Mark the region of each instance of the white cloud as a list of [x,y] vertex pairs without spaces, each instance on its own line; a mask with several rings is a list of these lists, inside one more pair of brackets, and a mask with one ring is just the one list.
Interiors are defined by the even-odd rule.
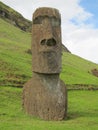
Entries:
[[[98,63],[98,57],[97,53],[98,47],[98,29],[94,29],[93,27],[93,23],[91,24],[86,24],[85,21],[94,16],[92,15],[94,14],[89,13],[91,12],[86,12],[79,4],[80,0],[44,0],[46,1],[40,0],[21,0],[23,1],[17,0],[1,0],[1,1],[6,3],[6,4],[11,6],[13,8],[21,13],[22,13],[22,15],[29,19],[32,19],[32,14],[36,8],[46,6],[50,7],[54,7],[58,9],[59,9],[60,12],[62,17],[62,38],[63,42],[68,48],[71,52],[75,54]],[[74,19],[77,24],[76,24],[69,20]]]
[[84,58],[92,61],[98,63],[98,53],[97,55],[98,51],[98,29],[94,30],[96,29],[78,28],[80,29],[77,29],[71,33],[68,34],[66,38],[67,39],[66,44],[66,45],[72,53],[76,54],[83,57]]
[[20,12],[26,17],[30,19],[31,19],[32,13],[35,9],[39,7],[43,7],[46,6],[55,8],[59,9],[61,14],[62,14],[63,20],[65,19],[66,20],[73,19],[71,18],[76,17],[79,21],[82,20],[87,19],[91,14],[87,12],[84,11],[83,8],[81,8],[78,4],[80,0],[57,0],[59,1],[55,0],[54,1],[52,0],[44,0],[46,1],[40,0],[21,0],[23,1],[17,0],[1,0],[1,1],[6,3],[6,4],[11,6],[13,8],[19,11]]

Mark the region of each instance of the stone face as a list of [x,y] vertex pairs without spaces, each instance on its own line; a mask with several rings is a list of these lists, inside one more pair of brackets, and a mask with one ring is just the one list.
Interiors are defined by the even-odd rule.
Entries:
[[58,11],[58,10],[50,8],[40,8],[35,11],[35,12],[33,16],[32,38],[32,57],[33,77],[24,85],[23,92],[23,106],[26,112],[31,115],[38,117],[45,120],[62,120],[66,118],[67,114],[67,92],[65,84],[60,80],[59,76],[61,69],[61,55],[62,51],[61,50],[62,46],[61,41],[60,19],[60,15]]
[[61,41],[61,21],[59,12],[55,9],[47,8],[40,8],[36,10],[33,16],[32,34],[32,56],[33,62],[32,67],[34,72],[43,73],[60,73],[61,71],[61,48],[62,50]]
[[65,85],[59,78],[59,75],[57,74],[50,75],[48,74],[41,74],[33,73],[33,78],[24,85],[23,97],[24,103],[24,107],[27,113],[34,116],[39,117],[42,119],[47,120],[61,120],[65,118],[66,118],[67,114],[67,93]]

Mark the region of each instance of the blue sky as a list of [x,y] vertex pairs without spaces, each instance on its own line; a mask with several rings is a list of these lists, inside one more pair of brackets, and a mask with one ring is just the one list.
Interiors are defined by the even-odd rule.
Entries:
[[[79,5],[86,11],[84,12],[88,12],[92,14],[92,16],[87,19],[86,18],[83,22],[86,24],[93,24],[94,29],[95,28],[98,28],[98,0],[80,0]],[[72,18],[71,20],[75,25],[79,25],[79,23],[76,19],[76,17]]]
[[98,29],[98,0],[81,0],[80,4],[85,10],[86,11],[92,13],[93,17],[92,15],[92,18],[91,18],[85,22],[92,23],[93,23],[96,29],[97,27]]
[[98,0],[44,0],[46,1],[40,0],[1,0],[3,2],[11,7],[22,14],[25,18],[32,20],[32,15],[34,11],[36,8],[46,6],[56,8],[60,11],[61,15],[62,27],[62,42],[72,53],[91,61],[98,63]]

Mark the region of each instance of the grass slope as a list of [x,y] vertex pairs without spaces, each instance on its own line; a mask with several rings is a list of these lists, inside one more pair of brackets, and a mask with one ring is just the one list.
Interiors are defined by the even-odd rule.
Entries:
[[68,98],[69,96],[68,103],[68,116],[67,120],[61,121],[43,121],[43,120],[32,117],[25,114],[22,108],[22,102],[21,104],[22,96],[22,89],[20,88],[6,87],[2,86],[4,87],[0,87],[0,128],[2,130],[43,130],[98,130],[98,91],[88,91],[84,90],[80,91],[81,90],[75,91],[68,91]]
[[30,78],[31,74],[31,55],[25,52],[30,48],[31,44],[31,38],[30,33],[25,33],[27,32],[22,31],[19,29],[6,22],[1,19],[0,20],[0,79],[2,86],[3,84],[8,85],[16,85],[21,84],[26,80]]
[[62,67],[63,65],[62,70],[61,77],[65,82],[67,84],[70,86],[75,87],[81,87],[79,88],[87,87],[91,88],[94,87],[98,87],[98,77],[94,76],[91,71],[91,70],[95,68],[98,69],[98,64],[95,64],[91,62],[77,56],[69,53],[64,53],[63,56]]
[[[30,49],[31,45],[31,34],[18,29],[18,28],[15,27],[1,19],[0,20],[0,85],[21,86],[31,77],[32,77],[32,71],[31,66],[32,68],[32,61],[31,63],[32,56],[28,53],[26,52]],[[91,72],[91,70],[95,68],[98,69],[98,65],[91,62],[85,60],[79,57],[69,53],[65,53],[64,51],[62,58],[63,64],[62,62],[63,67],[62,68],[61,79],[63,79],[65,83],[69,85],[73,85],[73,83],[76,87],[78,83],[79,84],[91,87],[91,85],[95,86],[96,88],[98,85],[98,77],[93,76]]]
[[[32,62],[31,63],[32,56],[28,53],[27,52],[31,45],[31,34],[29,33],[24,32],[15,27],[1,19],[0,20],[0,130],[33,130],[65,130],[98,130],[98,91],[68,91],[68,116],[67,120],[61,121],[53,121],[55,122],[49,121],[45,121],[26,115],[22,107],[22,89],[20,88],[12,87],[15,86],[22,86],[26,81],[32,77],[32,72],[31,68]],[[93,85],[98,86],[98,78],[92,75],[91,71],[94,67],[98,69],[98,65],[85,60],[77,56],[73,55],[69,53],[64,53],[62,58],[63,60],[63,64],[61,76],[65,83],[70,85],[68,87],[79,84],[79,86],[78,87],[82,85],[89,85],[89,86]]]
[[27,31],[31,32],[29,31],[31,31],[31,26],[32,22],[26,19],[19,13],[10,7],[1,2],[0,3],[0,18],[1,18],[13,25],[16,26],[22,30]]

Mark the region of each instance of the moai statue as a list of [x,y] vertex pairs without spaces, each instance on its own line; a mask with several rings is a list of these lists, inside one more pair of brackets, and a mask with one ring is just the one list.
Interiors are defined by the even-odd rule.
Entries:
[[23,104],[25,111],[29,114],[40,118],[46,120],[63,120],[67,115],[67,92],[65,84],[61,81],[59,77],[61,70],[61,59],[62,51],[61,32],[61,20],[60,15],[57,9],[44,7],[42,8],[38,8],[33,15],[32,37],[32,65],[33,75],[32,79],[25,84],[23,90]]

